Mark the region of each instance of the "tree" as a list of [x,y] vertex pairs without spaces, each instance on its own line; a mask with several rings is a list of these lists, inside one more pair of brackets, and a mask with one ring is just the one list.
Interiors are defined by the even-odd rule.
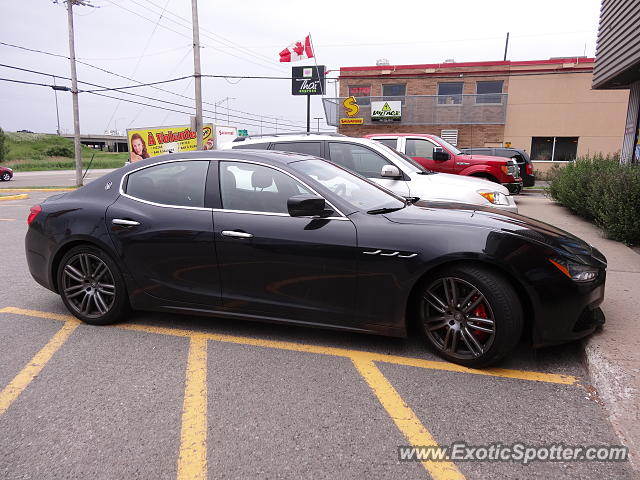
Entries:
[[6,136],[1,127],[0,129],[0,161],[4,161],[8,153],[9,148],[6,142]]

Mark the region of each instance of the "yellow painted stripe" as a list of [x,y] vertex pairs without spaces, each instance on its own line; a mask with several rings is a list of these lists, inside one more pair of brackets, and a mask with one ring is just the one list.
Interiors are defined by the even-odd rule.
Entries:
[[[403,400],[396,390],[377,367],[367,356],[353,356],[352,361],[358,371],[367,383],[398,428],[413,447],[430,446],[438,446],[437,442],[412,410]],[[422,464],[434,480],[461,480],[465,478],[452,461],[423,461]]]
[[0,218],[0,221],[14,221],[17,219],[4,218]]
[[28,194],[18,194],[16,195],[0,195],[0,201],[9,200],[16,200],[29,198]]
[[207,340],[204,336],[196,334],[191,336],[187,366],[182,418],[181,441],[177,472],[177,480],[203,480],[207,478],[207,450],[206,446],[207,434]]
[[[576,377],[568,375],[512,369],[493,368],[483,369],[474,369],[447,362],[375,353],[356,350],[297,343],[209,333],[199,333],[188,330],[133,324],[120,324],[115,327],[135,331],[184,337],[190,337],[195,334],[202,335],[209,340],[230,343],[318,354],[344,357],[365,356],[372,361],[390,363],[427,369],[515,379],[559,384],[572,385],[579,381]],[[52,318],[63,320],[74,317],[52,313],[21,309],[13,307],[8,307],[0,310],[0,312],[12,313],[44,318]]]
[[47,363],[80,324],[79,320],[74,318],[66,321],[63,326],[49,341],[14,378],[0,393],[0,416],[4,413],[42,370]]
[[53,191],[51,192],[58,191],[72,191],[78,189],[71,187],[62,187],[58,188],[0,188],[0,192],[46,192]]
[[66,314],[59,314],[51,312],[46,312],[34,310],[18,308],[16,307],[6,307],[1,309],[0,308],[0,313],[10,313],[27,316],[39,318],[43,318],[57,320],[65,322],[70,321],[79,321],[74,316]]

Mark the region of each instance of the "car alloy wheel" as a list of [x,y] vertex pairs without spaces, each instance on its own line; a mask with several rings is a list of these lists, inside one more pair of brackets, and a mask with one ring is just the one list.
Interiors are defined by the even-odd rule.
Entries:
[[100,318],[108,314],[114,304],[116,296],[116,291],[114,277],[106,263],[96,256],[88,253],[78,253],[67,260],[62,271],[62,279],[61,292],[70,307],[83,316],[90,318]]
[[459,364],[474,367],[485,366],[498,360],[511,351],[517,343],[521,335],[523,325],[522,310],[518,295],[508,281],[500,275],[484,268],[472,266],[459,266],[445,271],[431,278],[422,291],[419,305],[421,326],[426,338],[442,357]]
[[11,179],[11,175],[8,173],[4,173],[2,176],[2,180],[5,181],[9,181]]
[[483,294],[472,284],[459,278],[449,277],[444,277],[430,285],[425,292],[424,299],[429,311],[424,320],[426,333],[434,345],[452,357],[463,359],[469,359],[479,357],[490,349],[495,337],[495,320],[491,306]]

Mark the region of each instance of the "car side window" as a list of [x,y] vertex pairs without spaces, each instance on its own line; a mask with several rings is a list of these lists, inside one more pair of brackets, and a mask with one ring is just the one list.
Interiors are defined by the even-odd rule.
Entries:
[[367,178],[381,178],[382,167],[391,164],[391,161],[379,154],[365,147],[359,145],[341,142],[330,142],[329,147],[330,159],[335,163],[345,168],[355,172]]
[[428,140],[414,139],[406,139],[406,143],[405,152],[407,156],[412,157],[418,157],[430,159],[433,159],[433,153],[435,145]]
[[271,150],[277,150],[281,151],[299,153],[311,155],[318,157],[322,156],[321,155],[321,142],[278,142],[272,144]]
[[166,205],[197,207],[204,207],[205,187],[209,161],[179,161],[151,166],[134,172],[128,175],[126,187],[126,194],[135,198],[155,203]]
[[220,189],[223,209],[243,211],[278,213],[288,214],[287,200],[292,196],[303,194],[313,194],[306,187],[291,177],[271,167],[249,163],[222,161],[220,165]]

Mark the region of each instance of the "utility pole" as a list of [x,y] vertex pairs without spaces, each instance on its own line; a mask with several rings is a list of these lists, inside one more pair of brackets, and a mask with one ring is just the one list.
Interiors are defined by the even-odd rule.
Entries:
[[507,57],[507,53],[509,40],[509,32],[507,32],[505,44],[504,56],[503,61],[506,61]]
[[[59,112],[58,105],[57,92],[57,88],[54,88],[54,93],[56,109],[57,125],[57,135],[60,136],[61,134],[60,127]],[[56,77],[52,75],[53,79],[54,87],[57,87],[56,82]]]
[[197,0],[192,0],[192,20],[193,38],[194,60],[194,75],[195,93],[196,111],[195,122],[197,145],[197,150],[203,150],[203,122],[202,99],[201,74],[200,57],[199,26],[198,21]]
[[68,25],[70,61],[72,82],[72,87],[71,91],[72,95],[74,126],[74,144],[76,179],[76,186],[80,187],[83,185],[82,172],[82,161],[81,154],[80,131],[78,96],[77,77],[74,38],[73,15],[72,8],[74,3],[85,4],[80,0],[67,0]]

